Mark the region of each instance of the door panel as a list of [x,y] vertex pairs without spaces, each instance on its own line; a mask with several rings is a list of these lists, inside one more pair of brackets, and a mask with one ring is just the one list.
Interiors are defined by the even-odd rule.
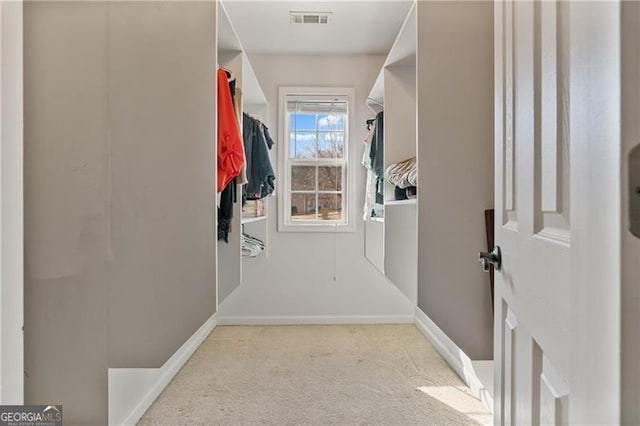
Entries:
[[514,313],[507,307],[506,303],[503,303],[503,312],[505,312],[505,317],[503,323],[503,329],[502,333],[503,345],[502,360],[503,358],[502,381],[503,390],[502,394],[503,420],[502,424],[507,425],[511,425],[515,424],[515,407],[516,405],[514,387],[515,371],[516,340],[517,320]]
[[568,386],[560,374],[553,365],[552,361],[545,356],[536,344],[534,351],[535,362],[534,375],[535,386],[534,401],[534,415],[538,417],[537,420],[534,416],[534,425],[568,425],[568,397],[569,391]]
[[[496,89],[503,89],[504,105],[500,106],[501,111],[496,111],[496,116],[504,117],[503,140],[501,144],[504,155],[504,162],[500,162],[498,167],[502,167],[504,171],[503,176],[504,187],[503,218],[502,224],[517,232],[517,227],[515,167],[514,122],[514,61],[513,56],[514,52],[513,23],[513,1],[506,1],[496,6],[496,10],[503,9],[502,16],[496,16],[496,28],[500,29],[498,24],[502,23],[503,36],[496,38],[496,43],[501,45],[504,57],[499,59],[503,66],[502,70],[496,65],[496,72],[503,71],[503,81],[497,81]],[[496,45],[496,53],[500,50]]]
[[496,424],[504,425],[527,424],[567,424],[569,394],[567,383],[570,365],[570,289],[569,162],[567,61],[568,57],[566,4],[553,1],[533,1],[521,2],[505,1],[496,3],[496,151],[496,241],[503,253],[503,269],[496,276],[496,396]]
[[535,139],[536,156],[535,160],[536,168],[535,231],[537,236],[566,245],[570,245],[569,221],[569,136],[568,33],[568,3],[549,0],[534,3],[534,67],[535,77],[534,86],[536,126]]

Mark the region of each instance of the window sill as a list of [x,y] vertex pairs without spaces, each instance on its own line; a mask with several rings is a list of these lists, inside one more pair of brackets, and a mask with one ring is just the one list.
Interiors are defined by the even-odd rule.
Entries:
[[297,233],[355,233],[355,226],[351,225],[340,225],[336,226],[332,225],[317,224],[309,224],[291,225],[279,224],[278,228],[278,232]]

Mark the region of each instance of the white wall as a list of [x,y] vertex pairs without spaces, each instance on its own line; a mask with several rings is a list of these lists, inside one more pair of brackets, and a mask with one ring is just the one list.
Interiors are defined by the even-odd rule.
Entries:
[[1,1],[0,6],[0,191],[0,235],[1,239],[0,258],[0,404],[23,404],[23,398],[23,210],[23,122],[22,27],[22,1]]
[[[384,60],[383,56],[277,56],[257,55],[250,59],[269,103],[268,125],[273,136],[278,135],[278,86],[291,86],[356,87],[355,120],[351,123],[350,158],[352,162],[350,170],[355,174],[352,196],[356,196],[356,232],[339,234],[277,233],[276,201],[269,200],[269,256],[243,260],[243,284],[219,307],[218,316],[220,322],[224,322],[226,317],[242,317],[250,323],[252,319],[288,322],[289,317],[304,317],[300,321],[359,321],[378,320],[384,316],[389,321],[400,320],[413,321],[414,307],[404,295],[367,261],[364,255],[364,224],[361,218],[361,207],[364,201],[365,169],[359,165],[364,147],[362,141],[366,131],[365,120],[373,114],[365,107],[365,101]],[[281,141],[277,141],[271,158],[278,158],[276,150]]]

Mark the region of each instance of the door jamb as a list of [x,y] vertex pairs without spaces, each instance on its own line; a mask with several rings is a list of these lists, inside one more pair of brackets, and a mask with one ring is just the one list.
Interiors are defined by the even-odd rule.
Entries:
[[24,403],[24,343],[23,334],[24,302],[23,223],[24,219],[23,164],[23,0],[1,0],[0,5],[0,255],[0,404],[20,405]]

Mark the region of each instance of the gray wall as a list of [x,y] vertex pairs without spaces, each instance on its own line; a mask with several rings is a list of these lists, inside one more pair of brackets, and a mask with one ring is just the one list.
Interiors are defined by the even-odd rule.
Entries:
[[629,162],[629,154],[636,158],[640,143],[640,123],[637,119],[640,113],[640,2],[624,2],[621,6],[622,48],[621,63],[622,88],[621,92],[622,104],[622,198],[622,283],[621,292],[622,310],[621,323],[622,335],[621,339],[622,363],[621,387],[622,407],[621,424],[640,424],[640,411],[637,404],[637,397],[640,390],[640,364],[638,354],[640,350],[640,337],[637,331],[637,326],[640,322],[640,289],[637,283],[640,276],[640,240],[628,231],[632,221],[628,213],[632,203],[628,191],[634,187],[629,180],[632,176],[640,178],[640,165],[637,158],[633,164]]
[[26,2],[25,8],[25,403],[64,404],[65,424],[103,424],[107,422],[107,367],[159,367],[215,312],[215,4],[211,2]]
[[418,8],[418,150],[420,195],[418,199],[419,228],[418,241],[418,306],[472,359],[493,359],[492,317],[489,278],[477,262],[477,252],[486,249],[484,210],[493,207],[494,170],[493,165],[493,60],[493,1],[444,2],[418,1]]

